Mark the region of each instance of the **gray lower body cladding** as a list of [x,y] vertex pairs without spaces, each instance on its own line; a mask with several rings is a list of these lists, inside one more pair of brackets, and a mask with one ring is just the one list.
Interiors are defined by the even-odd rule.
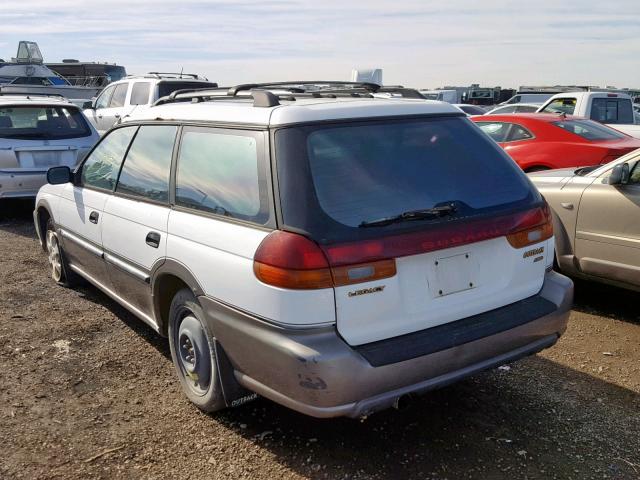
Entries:
[[[215,333],[235,370],[235,377],[242,386],[276,402],[298,411],[315,417],[360,416],[391,406],[399,397],[411,393],[419,393],[441,387],[480,371],[533,354],[553,345],[565,330],[573,297],[573,285],[570,279],[551,271],[546,276],[542,290],[524,305],[532,308],[534,318],[509,323],[509,306],[496,310],[496,320],[501,319],[506,328],[499,331],[490,330],[483,336],[464,334],[474,330],[472,326],[453,322],[451,327],[461,341],[445,344],[443,349],[435,351],[429,333],[431,329],[377,343],[373,356],[366,346],[353,347],[344,342],[333,327],[313,329],[288,329],[269,324],[203,296],[200,300],[205,312],[213,323]],[[512,313],[521,319],[528,313],[518,301]],[[406,351],[407,343],[413,347],[411,358],[404,359],[399,352]],[[447,338],[445,326],[433,331],[435,337]],[[490,324],[491,312],[487,312],[478,320]],[[420,351],[420,344],[428,347]]]

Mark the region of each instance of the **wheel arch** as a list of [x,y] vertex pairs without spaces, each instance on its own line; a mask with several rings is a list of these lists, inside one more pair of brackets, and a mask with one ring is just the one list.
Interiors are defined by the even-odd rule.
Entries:
[[153,310],[154,317],[157,324],[159,333],[166,337],[168,334],[169,312],[172,299],[178,291],[184,288],[189,288],[196,297],[204,295],[204,291],[192,272],[190,271],[188,267],[174,259],[166,259],[152,270],[150,283],[151,283]]
[[36,206],[34,212],[34,222],[39,242],[42,249],[44,250],[46,249],[45,238],[45,234],[48,220],[53,217],[50,207],[46,201],[40,201]]
[[567,230],[559,217],[551,206],[552,213],[555,244],[555,259],[558,265],[562,269],[567,269],[567,263],[566,259],[574,257],[573,244]]

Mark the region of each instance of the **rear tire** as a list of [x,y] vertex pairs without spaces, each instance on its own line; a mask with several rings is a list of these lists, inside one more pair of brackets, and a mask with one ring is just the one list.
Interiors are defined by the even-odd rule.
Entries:
[[71,288],[81,283],[81,279],[76,273],[71,270],[67,261],[56,230],[53,220],[49,218],[46,225],[45,240],[45,247],[48,257],[48,261],[50,269],[50,274],[54,281],[59,285]]
[[209,324],[199,303],[190,289],[181,289],[174,297],[170,307],[168,332],[171,355],[183,391],[190,401],[200,409],[206,412],[215,412],[226,407],[222,391],[214,344],[215,338]]

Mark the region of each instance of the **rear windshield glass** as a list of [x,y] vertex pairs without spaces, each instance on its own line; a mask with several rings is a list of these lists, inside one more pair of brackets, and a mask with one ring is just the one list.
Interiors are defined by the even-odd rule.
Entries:
[[0,138],[43,139],[51,140],[91,136],[91,132],[86,121],[77,108],[66,106],[13,106],[0,108]]
[[[347,123],[339,125],[292,127],[276,133],[276,150],[283,216],[286,224],[306,231],[319,238],[333,238],[357,229],[364,223],[414,210],[431,208],[449,202],[459,204],[459,215],[469,216],[531,200],[531,188],[524,175],[515,164],[499,147],[464,118],[447,118],[394,121],[390,120],[365,123]],[[382,229],[403,228],[394,224]]]
[[193,89],[210,88],[216,85],[212,83],[202,82],[192,82],[186,81],[184,82],[160,82],[158,85],[158,91],[159,89],[158,98],[166,96],[177,90],[189,89]]
[[591,141],[614,140],[625,138],[625,135],[613,129],[592,121],[586,120],[563,120],[565,121],[553,122],[554,125],[564,130],[577,135],[583,138]]

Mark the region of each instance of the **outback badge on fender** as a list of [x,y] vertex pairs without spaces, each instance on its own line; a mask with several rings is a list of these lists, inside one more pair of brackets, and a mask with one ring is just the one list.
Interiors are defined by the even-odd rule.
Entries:
[[348,292],[348,297],[360,296],[361,295],[374,293],[383,291],[385,287],[384,284],[383,286],[379,286],[368,288],[357,290],[350,292]]
[[540,247],[530,250],[529,250],[523,253],[523,258],[528,258],[533,256],[542,254],[544,251],[544,247]]

